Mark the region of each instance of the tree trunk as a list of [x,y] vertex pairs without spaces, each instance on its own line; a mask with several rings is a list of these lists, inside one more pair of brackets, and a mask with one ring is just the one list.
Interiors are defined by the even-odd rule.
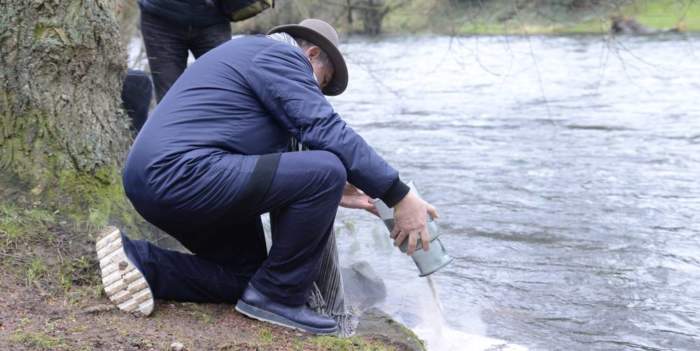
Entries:
[[350,29],[351,28],[352,28],[353,23],[353,19],[352,12],[353,11],[352,0],[346,0],[347,17],[347,21]]
[[0,0],[0,151],[0,179],[11,177],[32,191],[32,195],[37,196],[45,192],[70,191],[68,181],[78,179],[96,184],[99,188],[118,185],[119,163],[124,157],[129,145],[128,121],[121,107],[120,93],[126,60],[114,14],[115,0]]
[[387,15],[391,8],[386,0],[365,0],[360,7],[362,16],[363,26],[363,33],[368,35],[375,36],[381,34],[382,28],[382,23],[386,15]]
[[128,47],[131,40],[139,34],[140,11],[137,0],[116,0],[116,16],[120,30],[120,34],[124,47]]

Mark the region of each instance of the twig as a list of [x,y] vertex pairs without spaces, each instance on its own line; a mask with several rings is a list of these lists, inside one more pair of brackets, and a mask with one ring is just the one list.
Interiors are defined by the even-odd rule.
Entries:
[[7,257],[18,261],[23,263],[27,263],[29,262],[25,259],[21,257],[13,255],[0,252],[0,256]]
[[112,311],[112,310],[116,309],[116,306],[111,304],[97,304],[99,305],[95,305],[87,307],[81,310],[81,313],[86,314],[93,314]]

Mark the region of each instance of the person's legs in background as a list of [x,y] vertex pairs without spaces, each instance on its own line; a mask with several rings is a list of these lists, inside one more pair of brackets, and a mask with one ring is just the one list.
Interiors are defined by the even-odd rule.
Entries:
[[156,99],[158,103],[187,66],[188,47],[187,40],[188,28],[184,28],[178,25],[172,24],[166,20],[142,11],[141,14],[141,29],[150,69],[152,75],[156,93]]
[[192,52],[194,57],[197,58],[214,48],[231,39],[232,35],[231,29],[231,25],[229,22],[225,22],[202,28],[193,29],[189,38],[188,39],[188,47]]
[[129,69],[123,83],[122,91],[121,95],[124,108],[130,117],[132,128],[134,135],[138,133],[145,122],[147,118],[150,104],[153,94],[153,87],[151,79],[148,74],[142,71]]

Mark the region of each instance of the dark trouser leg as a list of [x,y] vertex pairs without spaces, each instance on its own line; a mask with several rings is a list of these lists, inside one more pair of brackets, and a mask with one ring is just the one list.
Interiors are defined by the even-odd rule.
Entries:
[[192,34],[193,34],[189,41],[189,46],[195,58],[198,58],[210,50],[231,39],[232,34],[231,31],[231,26],[229,22],[217,24],[208,27],[195,29]]
[[149,107],[153,93],[153,88],[151,78],[143,71],[129,69],[126,77],[124,81],[121,95],[123,104],[131,120],[132,128],[135,133],[138,133],[145,122],[148,115]]
[[[138,243],[140,249],[127,251],[138,253],[138,257],[132,258],[141,269],[152,288],[156,298],[187,301],[215,302],[236,300],[244,289],[249,277],[255,274],[251,282],[257,289],[275,301],[289,305],[300,305],[304,303],[312,283],[317,277],[322,251],[330,233],[346,180],[346,170],[336,155],[323,151],[308,151],[282,154],[273,180],[267,192],[260,203],[234,203],[240,209],[209,225],[209,219],[193,214],[191,218],[161,216],[172,223],[159,223],[145,215],[148,220],[176,238],[197,255],[195,256],[164,250],[145,243]],[[269,257],[265,258],[265,242],[258,215],[267,212],[272,212],[273,242]],[[189,226],[188,222],[196,220],[199,224]]]
[[300,305],[306,302],[306,296],[313,282],[317,278],[323,249],[330,234],[346,180],[346,170],[338,158],[331,153],[323,151],[284,153],[270,188],[261,205],[261,209],[271,209],[272,235],[272,246],[268,257],[251,281],[255,288],[277,302],[289,305]]
[[208,227],[190,228],[168,228],[194,255],[160,248],[146,241],[134,240],[126,245],[127,254],[145,276],[153,293],[155,298],[179,301],[219,303],[235,303],[242,293],[256,270],[266,257],[266,253],[263,230],[258,217],[247,223],[236,223],[228,219],[222,219]]
[[186,68],[188,52],[187,39],[187,28],[184,28],[152,15],[142,12],[141,17],[141,29],[155,88],[157,102],[160,102],[163,97],[172,85]]

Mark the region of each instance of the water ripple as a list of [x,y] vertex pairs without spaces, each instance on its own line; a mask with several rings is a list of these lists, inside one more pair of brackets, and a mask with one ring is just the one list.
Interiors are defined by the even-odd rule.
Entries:
[[[538,350],[699,350],[700,341],[700,111],[699,104],[700,61],[692,44],[698,37],[669,36],[606,40],[598,36],[546,37],[391,38],[378,41],[357,39],[344,46],[352,78],[346,94],[331,99],[338,112],[406,178],[419,184],[424,197],[438,206],[443,241],[456,261],[435,275],[449,322],[457,329],[505,339]],[[388,284],[387,310],[400,311],[425,297],[409,283],[418,279],[411,260],[387,248],[377,249],[362,240],[362,232],[374,233],[377,223],[361,214],[342,211],[338,218],[357,222],[357,239],[340,238],[342,260],[370,260]],[[375,236],[370,241],[380,242],[389,238]],[[446,58],[435,64],[436,55]]]

